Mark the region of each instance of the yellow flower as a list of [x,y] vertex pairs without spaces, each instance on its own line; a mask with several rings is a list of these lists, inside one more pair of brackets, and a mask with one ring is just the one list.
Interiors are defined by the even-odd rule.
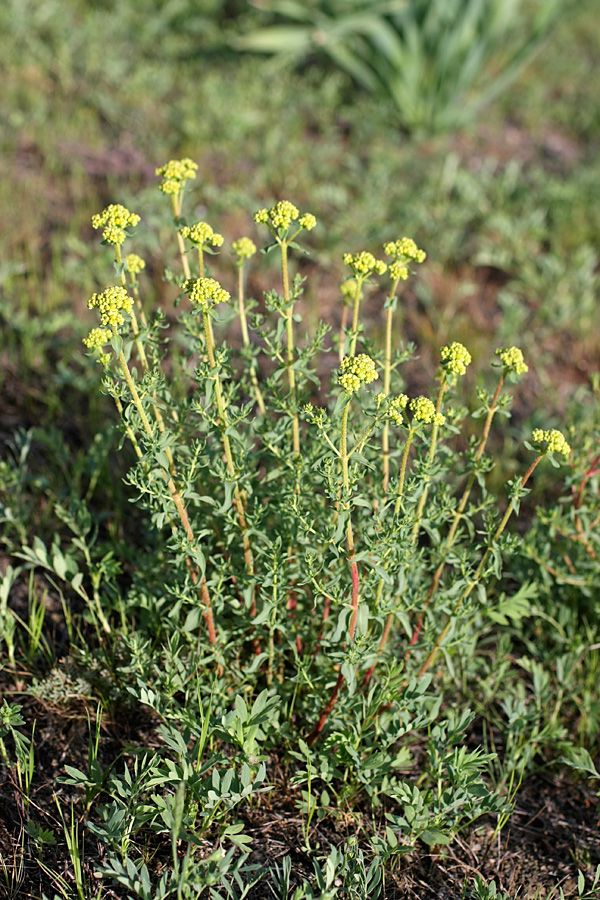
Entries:
[[467,366],[471,363],[472,358],[468,350],[460,342],[453,342],[442,347],[440,353],[442,365],[450,375],[465,375]]
[[226,290],[224,290],[216,280],[211,278],[200,278],[196,279],[189,279],[184,282],[183,288],[188,294],[190,301],[198,305],[202,311],[207,311],[217,304],[228,302],[230,295]]
[[434,403],[428,398],[421,396],[410,401],[409,407],[413,413],[413,421],[423,422],[425,424],[430,424],[434,423],[438,425],[443,425],[446,417],[441,414],[436,413],[436,409]]
[[500,359],[507,370],[510,369],[517,375],[525,374],[528,370],[528,366],[525,364],[522,352],[519,348],[513,346],[509,348],[496,348],[495,353]]
[[401,393],[395,397],[390,401],[388,413],[391,420],[397,425],[402,424],[404,417],[403,412],[408,403],[408,395]]
[[140,219],[139,215],[132,213],[125,207],[119,204],[111,204],[101,212],[103,213],[92,216],[92,225],[95,229],[104,228],[102,236],[105,242],[114,246],[120,245],[124,242],[127,235],[125,229],[128,227],[134,227],[139,223]]
[[355,276],[364,280],[367,277],[374,271],[378,274],[384,274],[387,269],[386,263],[377,259],[369,251],[361,251],[355,254],[345,253],[343,256],[343,262],[351,268]]
[[316,218],[313,214],[309,213],[305,213],[299,218],[298,223],[302,229],[309,231],[316,227],[317,222]]
[[145,269],[146,265],[145,261],[139,256],[133,253],[127,255],[125,258],[125,268],[129,274],[135,276]]
[[164,165],[155,169],[155,174],[164,178],[159,188],[164,194],[176,194],[184,188],[186,180],[195,178],[198,166],[195,162],[188,158],[184,158],[180,160],[171,160]]
[[403,261],[409,260],[421,263],[425,260],[426,256],[425,252],[417,247],[416,243],[410,238],[404,237],[396,241],[387,242],[383,248],[386,255],[393,256],[396,260]]
[[344,357],[341,362],[340,367],[340,373],[338,376],[338,384],[349,394],[353,394],[364,384],[368,384],[377,379],[378,376],[373,359],[366,354],[360,354],[355,357]]
[[133,307],[133,300],[122,286],[114,286],[108,288],[100,294],[94,293],[88,302],[88,309],[97,308],[99,312],[102,326],[109,326],[113,332],[119,327],[124,324],[125,320],[123,313],[131,314]]
[[536,429],[532,433],[532,440],[541,445],[545,444],[545,447],[540,447],[542,453],[559,453],[567,457],[571,454],[571,448],[564,436],[559,430],[555,429],[548,430]]
[[199,246],[204,246],[208,244],[214,247],[219,247],[223,245],[224,239],[222,235],[214,232],[213,228],[206,222],[200,221],[191,226],[184,226],[179,229],[179,233],[185,238],[189,239],[193,243]]
[[242,237],[232,243],[232,250],[238,258],[238,262],[241,264],[244,259],[249,259],[256,253],[257,249],[255,244],[249,237]]

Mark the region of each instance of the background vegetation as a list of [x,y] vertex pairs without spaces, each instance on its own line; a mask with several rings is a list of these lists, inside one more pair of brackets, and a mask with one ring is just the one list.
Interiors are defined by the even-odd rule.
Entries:
[[[493,439],[497,464],[490,481],[496,491],[523,466],[522,431],[561,426],[576,449],[576,464],[563,483],[551,472],[539,472],[519,526],[525,542],[512,559],[497,592],[534,581],[536,593],[522,599],[521,615],[497,615],[490,656],[459,690],[447,672],[435,676],[454,704],[467,698],[477,715],[467,740],[500,752],[483,776],[514,809],[509,828],[498,811],[444,847],[423,843],[386,880],[386,897],[491,896],[492,882],[513,897],[547,896],[560,882],[567,897],[589,892],[600,856],[597,834],[598,682],[598,381],[598,280],[600,145],[600,28],[594,0],[558,5],[556,20],[534,59],[461,131],[449,98],[437,94],[426,112],[403,109],[391,91],[369,91],[369,80],[347,61],[309,48],[299,64],[240,52],[243,37],[282,23],[282,4],[139,2],[99,3],[5,0],[0,9],[3,103],[0,112],[0,314],[3,334],[0,397],[2,548],[0,603],[3,777],[0,793],[0,887],[11,897],[159,897],[160,874],[172,863],[170,837],[149,863],[153,888],[126,886],[127,875],[115,870],[100,883],[96,874],[107,863],[91,803],[104,792],[110,768],[138,758],[136,747],[170,746],[147,702],[118,702],[93,667],[94,632],[75,596],[59,592],[55,581],[13,554],[74,532],[68,509],[87,494],[103,552],[116,548],[134,571],[142,518],[129,501],[110,399],[98,393],[98,367],[81,352],[81,338],[95,322],[86,307],[89,295],[110,281],[111,252],[98,246],[90,218],[110,202],[124,202],[145,217],[136,250],[147,258],[146,289],[157,307],[172,302],[172,286],[163,280],[164,247],[176,248],[156,188],[155,167],[170,158],[191,156],[201,169],[186,202],[230,239],[256,231],[249,212],[285,196],[317,215],[320,230],[310,237],[311,255],[298,265],[307,279],[301,310],[311,331],[320,317],[339,328],[343,251],[375,248],[401,234],[412,235],[429,256],[403,296],[403,339],[419,346],[419,363],[408,362],[405,376],[413,394],[427,391],[442,344],[456,339],[468,346],[480,371],[496,347],[518,343],[531,367],[527,380],[516,386],[512,419]],[[290,786],[287,768],[266,818],[247,810],[245,833],[253,836],[272,823],[268,859],[292,858],[291,886],[322,896],[374,896],[371,846],[354,819],[358,807],[349,803],[333,827],[315,815],[310,787]],[[213,891],[243,896],[234,874],[245,849],[209,832],[202,850],[223,846],[227,856],[212,860]],[[516,49],[503,39],[465,95],[475,105],[500,82],[502,62]],[[247,292],[258,299],[276,283],[276,268],[267,260],[251,274]],[[374,341],[383,335],[382,305],[366,297],[367,330]],[[347,16],[345,4],[312,3],[311,15]],[[276,743],[267,752],[274,767],[294,765]],[[402,4],[371,4],[387,22]],[[270,878],[285,897],[286,862]],[[54,779],[68,776],[67,765],[86,774],[59,788]],[[540,7],[524,3],[517,13],[532,23]],[[256,852],[244,864],[266,861]]]

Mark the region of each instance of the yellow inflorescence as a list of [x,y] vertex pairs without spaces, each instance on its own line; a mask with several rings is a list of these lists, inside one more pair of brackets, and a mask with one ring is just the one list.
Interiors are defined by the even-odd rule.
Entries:
[[298,221],[299,228],[306,230],[311,230],[316,226],[317,222],[315,216],[310,213],[304,213],[301,217],[297,207],[289,201],[283,199],[270,208],[262,208],[256,211],[254,215],[254,221],[259,224],[267,224],[273,229],[279,232],[284,232],[288,230],[292,222]]
[[547,445],[543,452],[559,453],[567,457],[571,454],[571,448],[564,436],[559,430],[555,429],[548,430],[536,429],[532,433],[532,440],[537,443]]
[[188,294],[190,301],[199,306],[201,310],[207,311],[218,304],[228,302],[230,298],[230,294],[220,286],[216,280],[211,278],[188,279],[183,283],[183,288]]
[[396,260],[405,261],[410,260],[421,264],[426,258],[426,253],[421,249],[419,249],[413,239],[404,237],[399,240],[388,242],[384,245],[384,251],[386,255],[393,256]]
[[93,328],[88,335],[82,342],[88,349],[99,351],[99,362],[104,366],[108,365],[110,358],[110,354],[106,354],[102,352],[103,347],[111,340],[112,334],[109,330],[100,328]]
[[145,261],[139,256],[133,253],[127,255],[125,258],[125,267],[127,272],[131,275],[135,276],[145,269],[146,265]]
[[203,246],[209,244],[214,247],[222,247],[224,240],[222,235],[214,232],[213,228],[206,222],[200,221],[191,226],[183,226],[179,229],[179,233],[185,238],[189,239],[193,243],[199,246]]
[[453,342],[441,348],[440,355],[442,365],[450,375],[465,375],[467,366],[472,362],[471,355],[464,345],[458,342]]
[[255,244],[249,237],[241,237],[232,243],[232,249],[234,253],[238,258],[239,262],[241,262],[246,259],[250,259],[258,251]]
[[386,263],[377,259],[369,251],[361,251],[355,254],[345,253],[343,256],[343,262],[351,268],[355,276],[363,279],[373,272],[381,275],[385,273],[387,269]]
[[426,424],[436,424],[440,426],[444,424],[446,418],[441,414],[436,412],[435,404],[428,398],[421,396],[410,401],[409,406],[413,414],[413,421],[422,422]]
[[392,399],[390,402],[388,411],[389,417],[396,425],[402,424],[404,417],[403,411],[404,411],[408,403],[408,395],[401,393]]
[[340,367],[340,373],[338,377],[338,384],[349,394],[355,393],[364,384],[368,384],[377,379],[378,376],[373,359],[366,354],[360,354],[355,357],[344,357],[341,362]]
[[139,215],[132,213],[125,207],[119,204],[111,204],[101,212],[103,213],[92,216],[92,226],[96,229],[103,228],[102,238],[105,242],[114,246],[120,245],[125,241],[126,235],[125,229],[128,227],[134,227],[139,223],[140,219]]
[[309,213],[305,213],[299,218],[298,223],[302,229],[309,231],[315,228],[317,224],[317,219],[313,214]]
[[353,300],[356,295],[357,285],[357,281],[353,278],[349,278],[340,284],[339,288],[342,296],[349,300]]
[[185,181],[196,177],[198,166],[195,162],[188,158],[184,158],[180,160],[172,160],[155,170],[155,174],[162,177],[162,181],[159,188],[163,193],[171,195],[177,194],[185,187]]
[[495,354],[499,357],[506,369],[512,369],[518,375],[524,374],[528,372],[528,367],[524,361],[523,355],[521,350],[515,346],[508,348],[499,348],[495,350]]
[[389,265],[389,275],[393,281],[407,280],[409,276],[409,271],[407,266],[399,260],[396,260]]
[[108,288],[100,294],[94,293],[88,302],[88,309],[97,308],[100,315],[101,325],[110,327],[114,331],[119,327],[124,324],[125,320],[123,313],[131,314],[133,307],[133,300],[122,286],[115,286]]

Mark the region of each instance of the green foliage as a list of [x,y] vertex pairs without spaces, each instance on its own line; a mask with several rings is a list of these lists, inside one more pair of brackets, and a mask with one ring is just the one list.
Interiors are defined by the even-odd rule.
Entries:
[[[42,571],[69,608],[76,597],[83,614],[70,613],[70,635],[89,677],[82,696],[102,674],[102,700],[90,729],[86,767],[66,764],[60,782],[81,793],[87,832],[107,848],[100,874],[140,897],[194,896],[207,888],[211,897],[245,896],[260,875],[248,858],[253,839],[244,817],[279,788],[272,775],[273,758],[284,758],[315,877],[293,890],[296,898],[380,895],[385,871],[421,846],[443,846],[486,813],[506,823],[520,780],[539,755],[557,750],[578,757],[561,718],[576,648],[563,647],[556,685],[549,673],[555,653],[549,633],[547,653],[537,660],[528,632],[535,606],[545,601],[539,578],[514,574],[539,536],[510,534],[507,523],[529,504],[529,479],[543,460],[572,452],[559,431],[538,428],[525,446],[531,456],[499,496],[489,486],[494,459],[485,452],[489,434],[510,416],[511,384],[528,369],[516,347],[495,353],[495,391],[480,387],[472,418],[462,402],[462,381],[472,357],[458,341],[443,347],[432,395],[408,398],[404,370],[415,348],[377,350],[359,318],[364,281],[379,298],[388,333],[402,346],[393,321],[409,265],[425,257],[410,240],[385,244],[385,254],[400,254],[390,269],[370,253],[348,254],[353,320],[332,336],[326,322],[297,344],[305,282],[292,268],[315,218],[286,201],[256,213],[255,222],[270,231],[266,248],[279,258],[280,274],[260,303],[245,297],[246,261],[236,271],[198,244],[192,256],[178,237],[182,276],[170,271],[174,313],[151,312],[147,282],[127,275],[121,243],[134,244],[138,235],[109,230],[120,284],[92,297],[102,325],[85,340],[102,367],[102,388],[116,403],[122,439],[134,450],[128,462],[129,499],[144,527],[126,543],[109,541],[91,501],[101,475],[80,465],[66,498],[52,498],[58,528],[50,542],[29,534],[27,516],[10,543],[24,571]],[[157,719],[154,746],[136,748],[104,769],[98,757],[104,703],[148,708]],[[374,818],[367,848],[350,843],[319,861],[313,830],[364,804]],[[62,822],[80,898],[87,891],[80,828],[73,814]],[[581,488],[572,512],[592,541],[594,512],[584,505],[584,491],[596,488],[593,459],[577,465]],[[20,653],[33,666],[41,645],[45,602],[33,600]],[[156,883],[140,846],[171,844],[171,863]],[[187,164],[176,164],[169,188],[177,230],[181,225]],[[486,737],[473,744],[476,714],[484,715],[504,737],[502,754]],[[271,890],[290,894],[290,867],[286,861],[272,871]],[[531,648],[510,670],[505,663],[506,646],[517,637]],[[26,790],[34,770],[29,741],[19,737]],[[28,441],[22,440],[17,484],[28,484]],[[4,641],[15,656],[14,630],[4,624]],[[116,445],[102,435],[96,461]],[[41,854],[46,838],[32,826],[31,838]],[[211,276],[219,269],[236,300]],[[4,578],[5,595],[20,572],[12,570]],[[47,697],[52,673],[35,691]],[[381,372],[386,392],[371,389]]]
[[557,14],[559,6],[556,0],[541,0],[533,14],[518,0],[486,0],[480,3],[469,0],[400,0],[374,3],[369,0],[355,0],[351,3],[320,0],[310,3],[281,0],[262,0],[260,8],[291,24],[268,26],[243,35],[234,42],[239,49],[277,55],[284,61],[304,61],[309,54],[324,53],[365,89],[392,102],[400,124],[408,131],[423,134],[454,129],[472,120],[479,110],[507,88],[538,48]]

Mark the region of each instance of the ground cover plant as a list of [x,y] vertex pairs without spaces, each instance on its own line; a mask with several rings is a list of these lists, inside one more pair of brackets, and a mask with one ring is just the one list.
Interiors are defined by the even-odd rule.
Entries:
[[[117,4],[12,3],[0,9],[4,83],[0,207],[0,315],[2,319],[0,637],[0,896],[123,897],[188,891],[232,895],[267,896],[516,897],[592,895],[597,862],[598,462],[597,307],[597,19],[593,2],[562,12],[546,49],[473,130],[434,140],[406,141],[390,103],[374,102],[349,79],[323,66],[278,73],[260,61],[208,52],[246,16],[249,30],[265,20],[245,4],[203,4],[201,18],[183,2],[160,7],[123,0]],[[109,371],[80,342],[102,324],[87,301],[121,287],[133,298],[139,342],[124,312],[123,351],[154,436],[150,441],[111,339],[102,349]],[[291,371],[281,249],[269,229],[269,212],[283,196],[317,216],[317,227],[300,231],[287,253],[295,365]],[[433,425],[414,421],[410,401],[439,399],[442,349],[461,343],[473,359],[445,390],[430,463]],[[573,451],[556,470],[545,457],[528,479],[517,516],[506,486],[524,476],[537,455],[523,444],[537,431],[562,430]],[[156,164],[173,156],[199,162],[179,213],[157,189]],[[142,217],[122,244],[122,264],[90,220],[118,202]],[[189,301],[198,277],[214,278],[231,299],[207,311],[216,349],[211,367],[203,311]],[[499,354],[517,344],[530,371],[505,376],[489,432],[474,474],[488,415],[472,416],[492,399],[505,366]],[[503,566],[461,600],[460,579],[475,579],[487,543],[512,508],[498,542]],[[356,257],[364,248],[390,269],[364,279],[355,329]],[[406,234],[428,253],[423,263],[385,254]],[[391,265],[413,268],[391,299]],[[198,546],[183,539],[176,492]],[[344,493],[342,439],[345,410],[349,493]],[[214,645],[203,620],[207,588],[213,614]],[[228,426],[224,434],[216,390],[217,372]],[[395,514],[404,450],[409,441],[399,511]],[[305,464],[295,463],[294,430]],[[440,652],[417,677],[440,638]],[[298,419],[293,425],[292,370]],[[251,217],[266,208],[267,224]]]

